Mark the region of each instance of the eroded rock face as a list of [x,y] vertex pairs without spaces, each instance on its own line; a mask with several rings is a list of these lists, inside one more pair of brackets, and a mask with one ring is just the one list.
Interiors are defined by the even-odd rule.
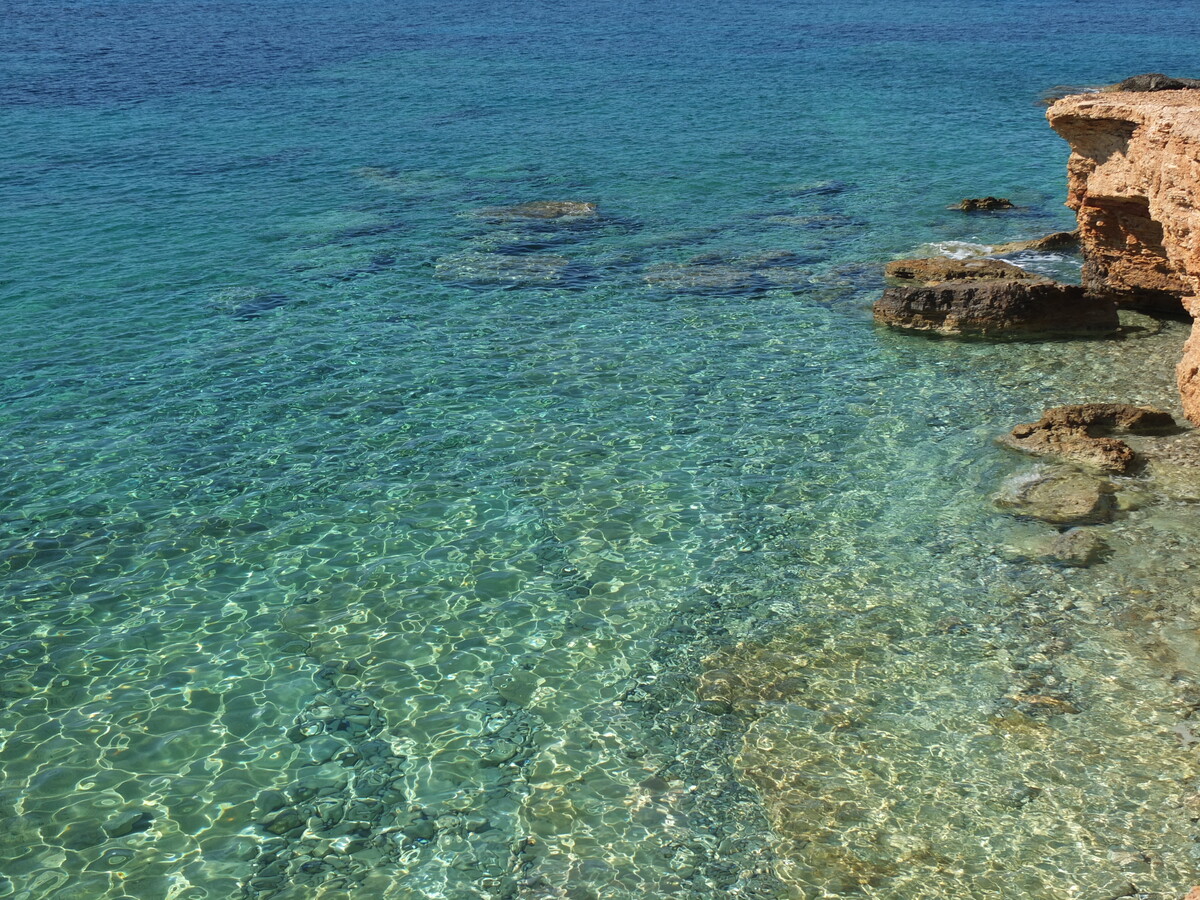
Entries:
[[1040,456],[1051,456],[1104,473],[1121,474],[1130,470],[1136,462],[1135,452],[1127,443],[1110,435],[1116,432],[1135,434],[1157,434],[1174,428],[1175,422],[1170,414],[1154,408],[1115,403],[1095,403],[1057,407],[1047,410],[1038,422],[1017,425],[1001,442],[1014,449]]
[[1019,339],[1107,334],[1115,331],[1119,324],[1115,305],[1104,299],[1088,295],[1082,287],[1041,280],[1004,279],[978,281],[946,282],[929,286],[889,287],[874,307],[874,320],[888,326],[949,336],[1000,339]]
[[1133,434],[1156,434],[1173,429],[1176,425],[1174,418],[1168,412],[1152,407],[1143,407],[1122,403],[1089,403],[1056,407],[1046,410],[1041,421],[1057,427],[1085,428],[1091,434],[1097,434],[1096,429],[1107,431],[1121,431]]
[[1084,281],[1089,287],[1114,293],[1123,304],[1164,312],[1182,313],[1181,297],[1197,294],[1196,274],[1200,274],[1200,252],[1194,237],[1200,218],[1195,201],[1200,190],[1200,90],[1173,90],[1157,92],[1114,92],[1071,96],[1056,102],[1047,113],[1051,126],[1070,143],[1072,152],[1068,165],[1068,205],[1077,212],[1085,261]]
[[[1124,303],[1157,311],[1197,315],[1200,306],[1200,90],[1160,86],[1154,91],[1101,93],[1065,97],[1047,110],[1051,126],[1070,143],[1068,205],[1077,211],[1085,260],[1084,281],[1091,289],[1111,292]],[[1200,340],[1195,327],[1176,373],[1184,410],[1191,422],[1200,423]]]

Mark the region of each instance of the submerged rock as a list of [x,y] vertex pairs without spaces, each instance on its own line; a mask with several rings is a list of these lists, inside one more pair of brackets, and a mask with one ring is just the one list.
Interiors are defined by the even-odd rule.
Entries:
[[1056,525],[1072,525],[1100,524],[1111,521],[1115,510],[1113,487],[1109,482],[1078,472],[1048,474],[1038,473],[1015,480],[995,500],[996,504],[1016,515],[1036,519]]
[[1120,474],[1130,471],[1136,459],[1133,449],[1125,442],[1110,435],[1114,432],[1134,434],[1160,434],[1175,427],[1175,421],[1170,414],[1154,408],[1115,403],[1094,403],[1057,407],[1047,410],[1037,422],[1019,425],[1000,440],[1005,446],[1034,455],[1051,456],[1105,473]]
[[598,214],[597,204],[593,202],[569,201],[534,201],[510,206],[489,207],[477,212],[481,217],[506,220],[517,219],[551,219],[592,217]]
[[1128,444],[1118,439],[1107,437],[1091,437],[1081,430],[1039,427],[1037,423],[1016,426],[1011,433],[1001,439],[1001,443],[1014,449],[1035,455],[1051,456],[1105,473],[1120,474],[1127,472],[1134,464],[1135,454]]
[[1050,545],[1048,556],[1054,560],[1070,566],[1079,567],[1086,567],[1102,561],[1109,552],[1109,545],[1092,529],[1073,528],[1055,537]]
[[268,291],[247,287],[223,289],[214,299],[214,304],[234,318],[243,321],[249,321],[263,316],[272,311],[288,304],[292,300],[289,296],[280,292]]
[[683,263],[665,263],[648,267],[645,271],[643,277],[646,283],[675,291],[716,291],[745,290],[755,287],[755,278],[753,272],[726,265],[699,265]]
[[766,251],[740,256],[714,251],[696,255],[683,263],[661,263],[646,268],[642,276],[647,284],[677,292],[735,292],[794,286],[808,283],[812,270],[799,266],[805,259],[792,251]]
[[435,266],[435,272],[438,278],[488,284],[520,284],[539,285],[554,284],[560,282],[571,262],[567,257],[555,255],[512,255],[497,253],[468,251],[439,258]]
[[103,825],[103,829],[110,838],[117,838],[145,831],[154,823],[154,814],[144,810],[129,810],[115,816]]
[[951,336],[1019,339],[1110,334],[1120,326],[1115,305],[1109,300],[1088,295],[1082,287],[1026,278],[983,281],[949,282],[926,286],[889,287],[873,308],[876,321],[892,327]]
[[980,211],[989,211],[1013,209],[1015,205],[1007,198],[988,196],[981,198],[966,198],[951,208],[967,212]]

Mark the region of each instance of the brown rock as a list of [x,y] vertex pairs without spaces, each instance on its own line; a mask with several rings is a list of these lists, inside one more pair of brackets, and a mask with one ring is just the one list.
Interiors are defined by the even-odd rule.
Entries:
[[1115,431],[1126,432],[1132,434],[1156,434],[1174,429],[1177,425],[1174,419],[1168,412],[1152,407],[1142,407],[1121,403],[1090,403],[1056,407],[1046,410],[1041,421],[1053,426],[1084,428],[1093,436]]
[[1112,333],[1119,325],[1113,302],[1086,294],[1082,287],[1039,280],[1006,279],[989,281],[946,283],[931,286],[889,287],[873,308],[876,321],[893,327],[952,336],[1018,339]]
[[1048,279],[1003,261],[985,258],[953,259],[946,257],[906,259],[890,262],[885,268],[885,274],[888,278],[928,286],[948,282],[1010,279],[1047,282]]
[[1112,484],[1076,471],[1035,477],[1017,481],[995,500],[997,505],[1017,515],[1036,519],[1057,525],[1073,525],[1099,524],[1111,521],[1114,511]]
[[1200,900],[1200,886],[1194,886],[1187,894],[1184,898],[1184,900]]
[[1051,456],[1102,472],[1115,474],[1126,473],[1135,464],[1135,453],[1128,444],[1110,436],[1115,431],[1137,434],[1154,434],[1173,428],[1175,423],[1170,414],[1153,408],[1119,404],[1094,403],[1048,409],[1037,422],[1017,426],[1000,441],[1007,446],[1034,455]]
[[991,252],[998,254],[1014,253],[1025,251],[1069,251],[1079,249],[1079,232],[1076,230],[1067,232],[1056,232],[1037,239],[1013,242],[997,245]]
[[490,207],[479,211],[479,215],[487,218],[504,219],[550,219],[591,217],[597,215],[597,204],[592,202],[568,201],[535,201],[511,206]]
[[1126,473],[1135,463],[1135,454],[1128,444],[1118,439],[1105,437],[1091,438],[1083,430],[1069,429],[1041,428],[1035,425],[1017,425],[1009,435],[1000,440],[1007,446],[1034,455],[1055,457],[1100,472],[1118,474]]
[[1013,209],[1015,205],[1009,199],[989,196],[981,198],[966,198],[959,204],[951,208],[968,212],[981,211],[989,211]]

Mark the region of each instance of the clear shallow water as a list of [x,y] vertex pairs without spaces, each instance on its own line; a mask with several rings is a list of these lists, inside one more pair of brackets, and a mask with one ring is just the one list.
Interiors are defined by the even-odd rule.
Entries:
[[[1196,748],[1175,730],[1199,703],[1190,572],[1197,523],[1185,499],[1153,498],[1111,527],[1112,560],[1082,572],[1031,562],[1018,547],[1044,533],[999,514],[989,500],[1005,478],[1030,466],[992,446],[993,435],[1051,403],[1111,399],[1170,404],[1180,325],[1118,341],[995,347],[926,341],[874,330],[868,312],[882,262],[928,243],[997,243],[1070,227],[1062,204],[1065,152],[1034,100],[1050,84],[1108,82],[1147,68],[1186,74],[1196,24],[1178,7],[1153,3],[1131,24],[1119,5],[1033,3],[904,6],[873,2],[836,10],[799,5],[483,6],[254,4],[4,4],[3,60],[3,297],[0,653],[0,896],[35,898],[634,897],[1018,897],[1175,896],[1195,878]],[[487,206],[541,199],[597,201],[597,219],[555,224],[479,216]],[[971,218],[944,209],[965,195],[1011,195],[1021,210]]]

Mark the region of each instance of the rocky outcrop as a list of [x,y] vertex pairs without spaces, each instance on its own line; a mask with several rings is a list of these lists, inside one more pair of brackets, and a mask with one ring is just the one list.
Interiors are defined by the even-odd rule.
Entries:
[[988,196],[981,198],[967,198],[950,208],[968,212],[1006,210],[1016,208],[1010,199]]
[[[1067,205],[1076,210],[1085,260],[1084,283],[1092,290],[1109,292],[1123,304],[1160,312],[1197,314],[1200,306],[1200,90],[1169,88],[1152,91],[1096,93],[1067,97],[1054,104],[1047,113],[1051,126],[1071,144]],[[1190,420],[1200,424],[1200,336],[1194,328],[1177,373],[1184,410]]]
[[1037,239],[1004,243],[993,247],[990,252],[997,254],[1003,254],[1030,251],[1074,251],[1079,249],[1079,234],[1077,230],[1068,232],[1056,232]]
[[1059,284],[998,260],[921,259],[896,261],[887,267],[887,275],[894,282],[874,305],[875,321],[892,327],[949,336],[1000,339],[1023,339],[1112,333],[1118,325],[1115,305],[1107,299],[1091,297],[1081,286]]
[[1128,434],[1159,434],[1174,429],[1176,423],[1170,414],[1154,408],[1114,403],[1095,403],[1057,407],[1047,410],[1038,422],[1015,426],[1001,441],[1006,446],[1034,455],[1055,457],[1097,471],[1113,474],[1124,474],[1132,468],[1136,459],[1133,449],[1126,442],[1111,436],[1118,432]]

